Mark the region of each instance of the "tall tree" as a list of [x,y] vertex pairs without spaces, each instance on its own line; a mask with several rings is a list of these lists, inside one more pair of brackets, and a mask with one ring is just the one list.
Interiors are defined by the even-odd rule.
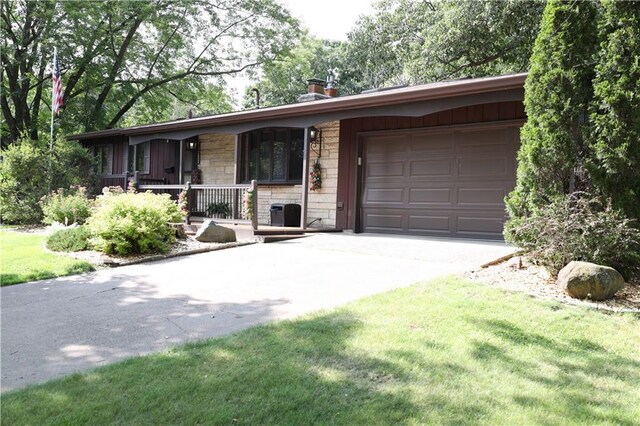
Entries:
[[250,87],[245,95],[244,104],[245,108],[253,108],[255,104],[254,96],[251,92],[253,88],[259,89],[261,96],[261,105],[270,106],[295,103],[300,95],[307,92],[306,80],[313,78],[325,79],[330,69],[336,72],[340,95],[355,93],[357,89],[352,83],[357,80],[351,76],[351,69],[346,57],[346,47],[344,42],[324,40],[307,35],[303,35],[297,45],[289,53],[262,67],[261,76],[257,83]]
[[14,140],[25,131],[34,139],[43,123],[39,116],[47,113],[49,71],[53,44],[58,45],[63,78],[65,106],[60,123],[68,132],[116,127],[123,117],[143,98],[152,103],[154,98],[159,99],[186,87],[194,91],[205,82],[221,84],[221,78],[271,60],[288,49],[297,32],[297,22],[280,6],[272,0],[202,0],[98,1],[86,2],[60,1],[10,0],[1,2],[0,11],[3,38],[1,107],[6,125],[2,139]]
[[592,174],[604,196],[612,199],[615,206],[624,210],[629,217],[640,219],[640,2],[622,2],[607,0],[603,2],[603,12],[599,21],[600,49],[594,82],[594,101],[591,106],[590,115],[593,133],[591,138],[593,154]]
[[415,84],[454,78],[473,77],[521,72],[526,72],[545,3],[537,0],[439,1],[387,0],[379,3],[375,14],[361,18],[356,27],[349,35],[349,57],[360,73],[363,87],[377,87],[396,84]]
[[521,132],[521,146],[518,156],[517,184],[515,189],[507,198],[507,207],[514,226],[541,207],[546,206],[558,196],[586,188],[588,180],[585,174],[586,144],[586,113],[592,97],[591,81],[594,73],[593,60],[597,45],[597,5],[591,1],[550,0],[545,8],[540,31],[537,37],[525,86],[525,107],[528,118]]

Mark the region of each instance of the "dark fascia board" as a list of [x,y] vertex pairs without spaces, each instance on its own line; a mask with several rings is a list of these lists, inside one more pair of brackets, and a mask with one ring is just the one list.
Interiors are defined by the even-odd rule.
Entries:
[[307,116],[330,112],[356,110],[388,105],[395,105],[451,97],[505,90],[517,88],[523,88],[527,73],[443,82],[402,88],[386,91],[361,94],[334,98],[323,100],[229,113],[225,114],[124,128],[90,132],[68,136],[69,140],[81,140],[114,136],[130,136],[153,133],[208,127],[214,127],[255,121]]

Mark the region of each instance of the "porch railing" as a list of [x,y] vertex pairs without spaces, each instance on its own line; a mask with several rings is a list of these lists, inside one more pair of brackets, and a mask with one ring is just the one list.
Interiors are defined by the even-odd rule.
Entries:
[[[137,188],[141,191],[151,191],[155,193],[167,193],[177,200],[179,194],[188,187],[188,206],[189,216],[216,217],[220,219],[230,219],[238,221],[243,220],[251,223],[254,229],[257,229],[257,206],[258,188],[256,182],[252,181],[251,185],[228,185],[224,186],[197,184],[177,185],[154,185],[140,184]],[[243,213],[247,192],[251,192],[253,201],[250,205],[253,211]]]

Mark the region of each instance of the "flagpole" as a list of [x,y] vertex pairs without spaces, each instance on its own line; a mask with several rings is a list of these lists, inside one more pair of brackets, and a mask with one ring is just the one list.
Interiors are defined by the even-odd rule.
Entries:
[[[54,135],[54,122],[55,108],[54,104],[58,101],[55,100],[55,87],[52,91],[51,119],[50,128],[50,135],[49,158],[49,162],[48,169],[49,173],[48,186],[48,194],[51,190],[52,176],[53,175],[52,170],[53,141]],[[57,58],[57,47],[54,47],[54,57],[52,67],[52,76],[55,71],[56,64]],[[56,80],[52,79],[54,86]]]

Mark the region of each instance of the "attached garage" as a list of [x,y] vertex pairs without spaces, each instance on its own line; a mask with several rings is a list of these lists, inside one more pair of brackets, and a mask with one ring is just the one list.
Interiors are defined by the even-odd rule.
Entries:
[[488,239],[501,239],[505,215],[504,197],[514,188],[516,175],[516,157],[519,146],[519,122],[455,126],[429,129],[366,133],[361,136],[361,141],[360,228],[362,232],[369,232]]

